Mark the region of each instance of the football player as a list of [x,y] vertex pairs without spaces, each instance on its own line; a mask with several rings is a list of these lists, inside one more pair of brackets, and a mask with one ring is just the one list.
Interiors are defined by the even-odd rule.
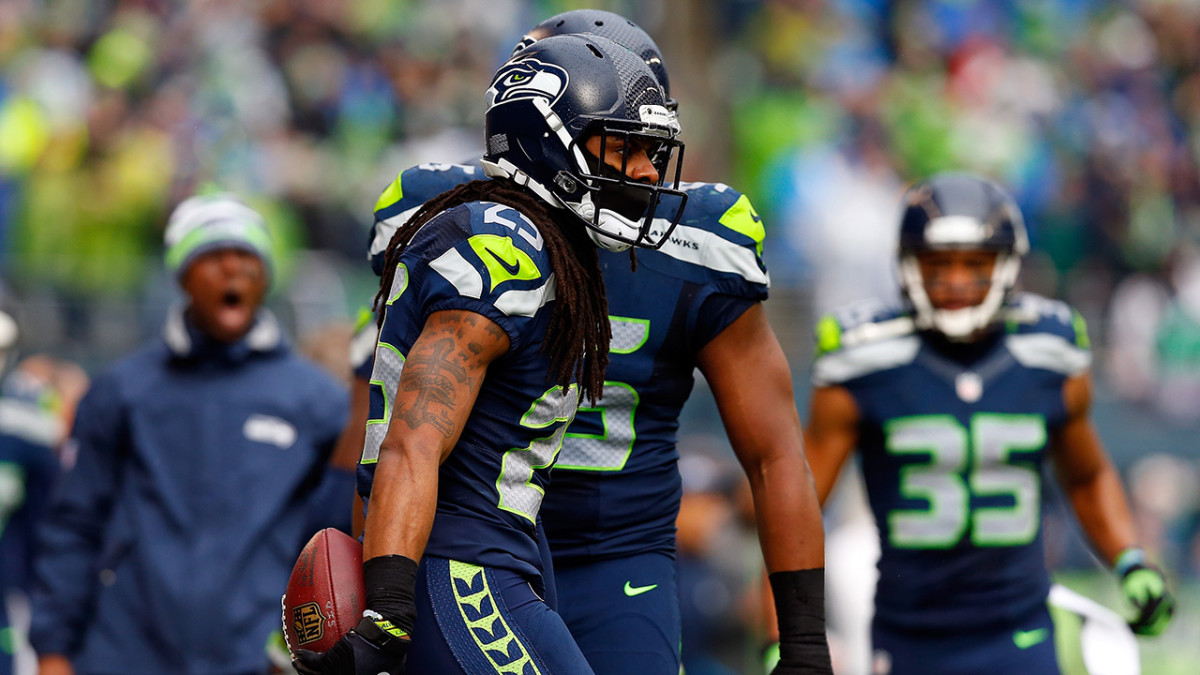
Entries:
[[[780,672],[829,672],[823,608],[823,538],[820,516],[804,456],[788,366],[760,303],[767,297],[768,276],[762,257],[764,226],[746,196],[723,184],[692,183],[681,186],[688,196],[682,222],[657,250],[638,250],[636,272],[626,254],[600,251],[613,339],[601,400],[583,406],[566,434],[542,513],[553,554],[559,611],[596,673],[677,675],[679,668],[680,621],[674,564],[675,522],[681,496],[676,440],[679,414],[693,387],[693,371],[699,366],[713,391],[732,444],[750,480],[771,584],[783,599],[777,613],[785,627]],[[437,192],[478,177],[482,171],[471,165],[426,164],[403,171],[378,200],[370,254],[377,273],[384,270],[380,256],[394,232]],[[644,59],[669,97],[669,79],[656,43],[640,28],[620,15],[596,10],[574,10],[552,17],[533,28],[516,49],[553,35],[587,33],[609,37]],[[663,234],[670,222],[658,215],[653,231]]]
[[28,593],[32,581],[35,556],[35,531],[49,504],[53,486],[59,474],[58,451],[65,437],[76,404],[88,385],[87,375],[75,364],[40,355],[26,357],[6,375],[3,371],[6,338],[16,338],[15,325],[0,303],[0,402],[0,675],[29,672],[37,660],[27,642],[29,614]]
[[[7,395],[11,382],[5,380],[8,364],[13,361],[18,334],[17,323],[0,302],[0,675],[13,675],[19,644],[17,622],[9,614],[20,615],[18,608],[9,608],[8,598],[25,590],[31,574],[35,523],[42,516],[58,467],[53,448],[58,436],[36,399],[17,398]],[[0,285],[0,301],[4,300],[4,290]]]
[[1046,603],[1050,582],[1042,555],[1042,464],[1051,459],[1061,485],[1096,553],[1113,569],[1136,612],[1130,626],[1142,635],[1162,633],[1174,607],[1163,577],[1139,546],[1118,474],[1110,463],[1089,417],[1092,387],[1088,373],[1091,357],[1083,319],[1064,303],[1013,291],[1028,242],[1021,215],[1013,200],[995,183],[965,174],[942,174],[916,184],[903,196],[898,273],[909,306],[895,311],[859,305],[820,319],[806,447],[820,499],[825,500],[845,459],[858,447],[870,505],[879,529],[881,553],[872,628],[875,672],[892,674],[985,673],[1056,674],[1055,629]]
[[406,662],[410,673],[593,673],[560,618],[545,602],[541,559],[534,530],[549,471],[582,395],[591,401],[601,396],[611,334],[596,249],[660,244],[676,223],[652,221],[648,215],[665,195],[675,200],[676,222],[686,196],[662,185],[671,161],[679,161],[678,123],[650,69],[628,50],[602,37],[573,35],[546,39],[519,52],[497,72],[487,93],[485,173],[493,179],[465,183],[430,200],[398,229],[387,247],[379,296],[382,312],[370,390],[370,414],[360,472],[367,508],[363,569],[368,609],[358,627],[325,654],[297,651],[297,669],[302,673],[398,673]]

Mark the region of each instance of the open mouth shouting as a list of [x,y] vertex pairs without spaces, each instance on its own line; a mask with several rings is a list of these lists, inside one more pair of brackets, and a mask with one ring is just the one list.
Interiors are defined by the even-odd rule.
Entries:
[[184,289],[191,298],[190,317],[198,328],[220,342],[234,342],[242,338],[251,328],[266,291],[267,279],[262,261],[254,254],[236,249],[222,249],[201,256],[187,270],[182,280]]

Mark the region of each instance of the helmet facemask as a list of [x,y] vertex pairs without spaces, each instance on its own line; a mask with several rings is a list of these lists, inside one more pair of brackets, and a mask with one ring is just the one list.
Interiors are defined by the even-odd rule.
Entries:
[[1004,252],[997,252],[987,292],[982,301],[976,305],[955,309],[939,309],[934,307],[927,291],[928,280],[924,279],[917,253],[909,250],[901,255],[899,265],[901,287],[914,308],[916,327],[921,330],[930,330],[943,334],[949,341],[964,342],[973,340],[977,334],[993,324],[1015,286],[1020,267],[1020,256]]
[[[688,196],[678,188],[684,146],[676,139],[677,125],[650,126],[615,120],[596,120],[572,141],[569,156],[583,158],[584,166],[573,172],[561,171],[555,180],[556,186],[583,188],[563,191],[572,196],[560,196],[561,203],[583,220],[593,241],[604,249],[620,251],[632,246],[655,249],[661,247],[680,220]],[[658,175],[655,182],[639,181],[629,176],[631,156],[644,151]],[[620,148],[620,167],[604,160],[612,147]],[[592,137],[598,140],[599,157],[584,146]],[[673,174],[671,181],[666,183],[668,174]]]

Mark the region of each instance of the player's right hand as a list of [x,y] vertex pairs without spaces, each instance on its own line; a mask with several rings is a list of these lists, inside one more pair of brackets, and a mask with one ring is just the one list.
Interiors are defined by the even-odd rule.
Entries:
[[372,618],[364,617],[357,627],[338,640],[332,648],[322,653],[301,649],[296,650],[293,666],[300,675],[404,675],[407,651],[411,643],[407,635],[399,636],[382,626]]
[[1122,590],[1126,598],[1138,612],[1129,622],[1130,627],[1137,635],[1155,636],[1161,634],[1169,623],[1174,611],[1174,600],[1166,588],[1165,576],[1161,570],[1154,566],[1144,563],[1135,563],[1124,570],[1121,579]]

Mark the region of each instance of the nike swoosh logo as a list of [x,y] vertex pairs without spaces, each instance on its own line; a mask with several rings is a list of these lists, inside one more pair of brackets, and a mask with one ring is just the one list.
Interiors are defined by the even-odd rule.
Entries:
[[631,585],[631,582],[627,581],[624,587],[624,594],[629,597],[634,597],[656,589],[659,584],[654,584],[646,586],[635,587]]
[[1018,630],[1013,633],[1013,643],[1020,649],[1027,649],[1036,645],[1046,640],[1049,635],[1048,629],[1042,628],[1026,631]]
[[520,268],[520,260],[511,263],[500,257],[495,251],[488,249],[488,253],[511,275],[515,276],[518,272]]

